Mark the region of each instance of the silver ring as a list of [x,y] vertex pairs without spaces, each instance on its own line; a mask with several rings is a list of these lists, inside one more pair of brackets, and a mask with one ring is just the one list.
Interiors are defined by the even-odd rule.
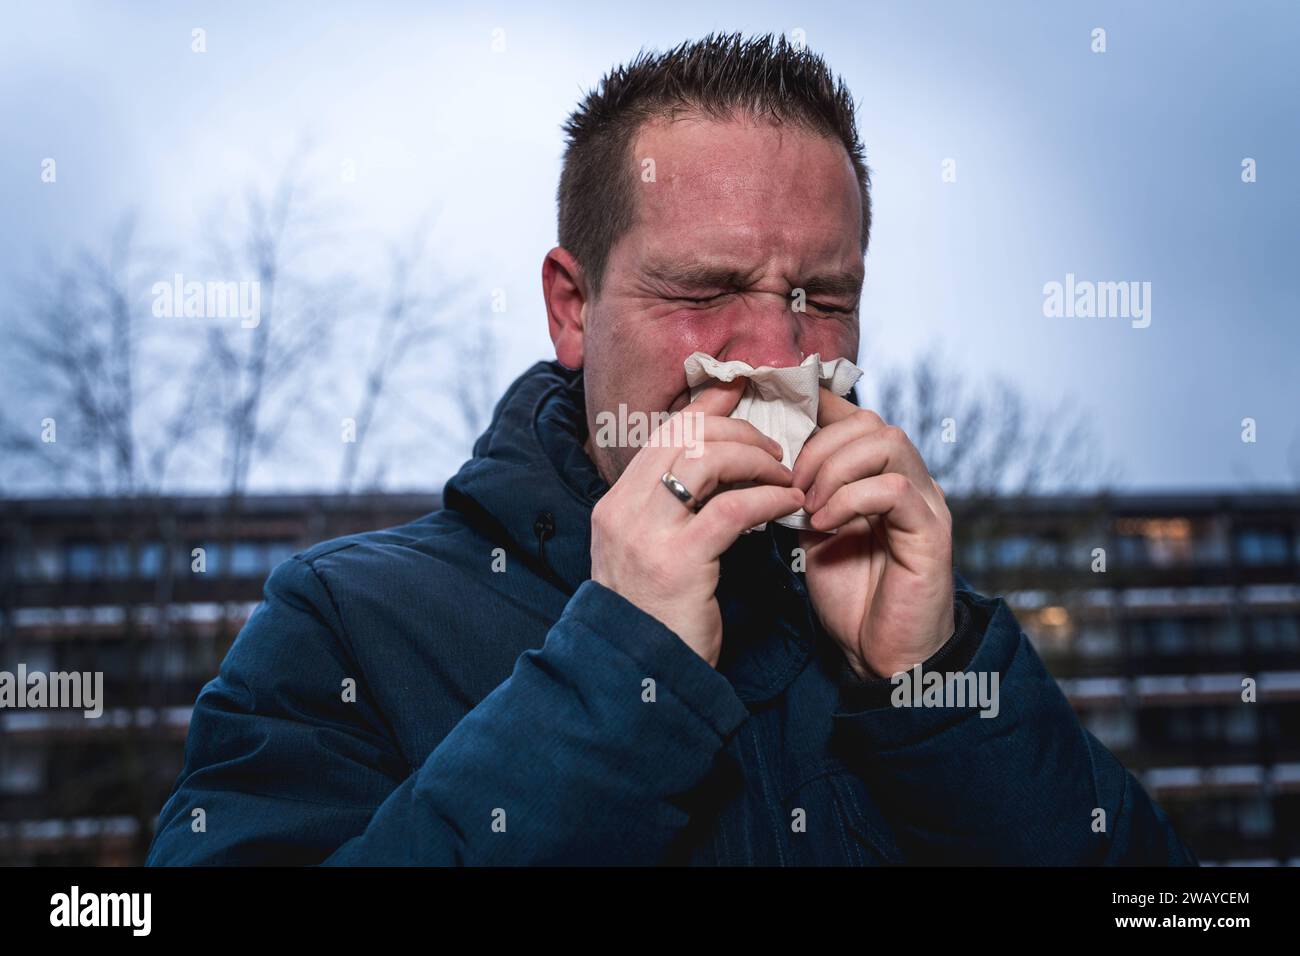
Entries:
[[662,483],[669,491],[691,511],[696,511],[696,501],[694,496],[677,477],[670,472],[665,472],[661,478]]

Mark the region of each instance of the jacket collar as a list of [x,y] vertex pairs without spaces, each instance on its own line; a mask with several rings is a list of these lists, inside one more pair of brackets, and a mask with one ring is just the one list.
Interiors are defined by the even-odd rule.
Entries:
[[[490,425],[474,445],[473,456],[444,487],[444,506],[461,512],[488,537],[508,543],[516,556],[570,595],[590,576],[590,527],[592,507],[609,488],[585,450],[587,427],[582,373],[552,362],[538,362],[516,380],[497,404]],[[798,540],[794,532],[771,523],[766,531],[743,535],[723,557],[718,597],[724,620],[723,651],[718,667],[746,703],[754,706],[777,696],[792,682],[812,656],[815,618],[800,577],[790,569],[791,553]]]

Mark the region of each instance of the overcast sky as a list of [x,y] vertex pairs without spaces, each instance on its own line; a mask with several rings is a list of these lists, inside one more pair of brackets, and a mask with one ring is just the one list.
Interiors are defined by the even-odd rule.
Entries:
[[[6,3],[0,35],[0,292],[72,246],[100,239],[126,208],[138,208],[145,233],[164,242],[194,241],[210,202],[277,167],[308,132],[325,169],[316,190],[343,205],[356,237],[398,237],[436,208],[439,263],[472,280],[486,311],[494,288],[509,293],[500,385],[539,358],[551,358],[540,287],[540,262],[555,240],[555,195],[565,117],[585,89],[643,47],[662,49],[715,30],[802,33],[853,89],[873,177],[876,216],[863,303],[862,366],[903,361],[936,343],[969,374],[1008,376],[1044,406],[1068,396],[1089,419],[1128,487],[1142,488],[1276,486],[1300,482],[1300,343],[1296,256],[1300,208],[1300,73],[1294,67],[1300,8],[1292,3],[742,3],[573,4],[335,3]],[[1136,329],[1128,318],[1044,316],[1044,284],[1077,280],[1150,283],[1150,326]],[[41,160],[57,158],[57,183],[41,183]],[[1257,421],[1257,442],[1241,442],[1241,421]],[[191,51],[193,28],[205,30],[206,53]],[[1245,158],[1256,162],[1257,182],[1241,181]],[[349,161],[357,173],[352,183],[333,173]],[[1097,27],[1105,29],[1105,53],[1092,52]],[[955,160],[956,182],[943,181],[946,159]],[[0,402],[17,402],[7,375]]]

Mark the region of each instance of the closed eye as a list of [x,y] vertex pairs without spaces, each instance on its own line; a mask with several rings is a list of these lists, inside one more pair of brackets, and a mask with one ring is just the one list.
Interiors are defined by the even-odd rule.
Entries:
[[716,301],[730,294],[725,292],[716,294],[712,296],[702,297],[691,297],[681,296],[677,297],[678,301],[688,302],[694,304],[705,304]]
[[854,308],[845,308],[812,301],[807,304],[819,311],[837,314],[851,314],[855,311]]
[[[857,307],[843,307],[810,300],[806,304],[818,312],[840,315],[853,315]],[[676,301],[685,302],[694,305],[701,305],[715,303],[733,294],[729,292],[722,292],[711,296],[699,297],[675,296]]]

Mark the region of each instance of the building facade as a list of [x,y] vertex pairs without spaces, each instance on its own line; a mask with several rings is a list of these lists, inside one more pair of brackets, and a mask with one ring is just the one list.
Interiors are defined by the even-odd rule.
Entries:
[[[1300,493],[1011,498],[954,501],[957,565],[979,591],[1005,596],[1083,722],[1136,773],[1206,863],[1276,865],[1300,862]],[[92,719],[76,708],[0,708],[0,865],[132,864],[142,862],[157,815],[182,766],[190,708],[259,598],[269,569],[298,550],[330,537],[399,524],[439,507],[436,494],[214,498],[10,500],[0,503],[0,672],[102,673],[102,713]]]

